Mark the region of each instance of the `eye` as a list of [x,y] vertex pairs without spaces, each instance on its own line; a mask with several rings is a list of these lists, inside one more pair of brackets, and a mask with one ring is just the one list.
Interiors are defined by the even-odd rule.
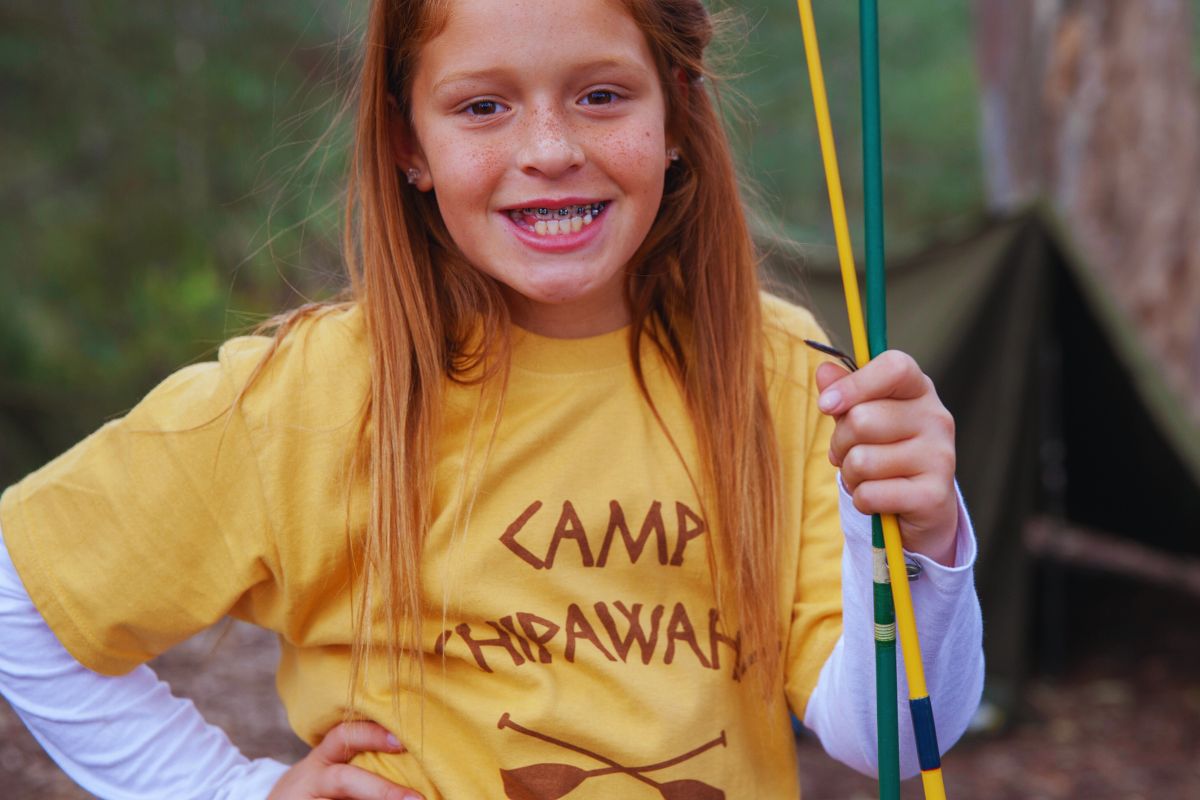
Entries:
[[486,117],[495,115],[504,110],[504,106],[497,101],[491,100],[480,100],[471,103],[464,108],[464,112],[473,117]]
[[594,90],[585,95],[581,101],[585,105],[607,105],[612,103],[617,99],[617,95],[614,91],[608,90]]

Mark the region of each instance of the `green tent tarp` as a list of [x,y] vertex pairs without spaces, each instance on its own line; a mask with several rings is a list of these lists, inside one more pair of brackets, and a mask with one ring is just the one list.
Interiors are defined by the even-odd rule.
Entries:
[[[1015,686],[1028,668],[1034,565],[1022,534],[1031,520],[1047,516],[1176,554],[1200,555],[1200,432],[1162,380],[1160,370],[1096,278],[1072,252],[1048,215],[1035,209],[1018,216],[988,221],[972,234],[888,266],[889,344],[912,353],[936,382],[941,397],[957,419],[960,483],[973,516],[980,546],[976,576],[983,606],[990,681]],[[830,257],[768,247],[767,278],[786,295],[812,307],[840,348],[850,351],[840,274]]]

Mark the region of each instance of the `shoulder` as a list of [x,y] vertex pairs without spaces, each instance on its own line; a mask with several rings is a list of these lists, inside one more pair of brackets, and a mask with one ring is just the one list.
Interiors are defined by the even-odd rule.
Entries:
[[325,427],[342,424],[360,415],[369,392],[370,378],[369,347],[363,315],[358,305],[342,304],[296,311],[280,336],[245,336],[229,340],[220,349],[218,363],[229,388],[239,400],[245,415],[252,421],[308,427]]
[[365,359],[367,344],[364,320],[358,305],[344,304],[299,309],[284,316],[283,332],[280,336],[252,335],[236,337],[225,342],[219,350],[218,362],[234,386],[243,386],[262,365],[261,373],[272,381],[283,379],[319,379],[321,375],[354,367],[346,358]]
[[319,427],[343,424],[358,417],[364,406],[370,383],[368,348],[364,320],[357,305],[332,305],[294,311],[281,335],[248,335],[231,338],[219,348],[216,360],[188,365],[165,378],[127,416],[136,429],[183,430],[220,420],[235,406],[253,429],[276,425]]
[[824,337],[825,333],[814,315],[809,309],[777,296],[764,292],[760,296],[760,305],[763,322],[764,332],[768,337],[772,336],[789,339],[802,343],[804,338]]
[[774,384],[781,380],[785,383],[802,388],[807,387],[809,375],[819,362],[819,355],[804,343],[806,339],[828,343],[828,336],[811,311],[784,299],[763,292],[761,299],[762,339],[764,364],[769,382]]

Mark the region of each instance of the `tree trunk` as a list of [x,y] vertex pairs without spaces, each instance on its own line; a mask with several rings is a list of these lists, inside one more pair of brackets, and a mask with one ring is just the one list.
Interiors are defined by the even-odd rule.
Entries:
[[1194,66],[1190,0],[975,0],[977,52],[982,90],[984,160],[991,206],[1007,210],[1040,196],[1048,199],[1064,220],[1083,254],[1101,273],[1123,307],[1143,333],[1171,381],[1200,419],[1200,98]]

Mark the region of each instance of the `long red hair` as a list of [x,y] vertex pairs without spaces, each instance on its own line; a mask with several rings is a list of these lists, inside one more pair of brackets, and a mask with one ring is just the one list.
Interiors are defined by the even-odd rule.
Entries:
[[[630,358],[647,400],[654,407],[643,377],[639,342],[648,336],[675,374],[689,410],[701,458],[699,469],[684,465],[701,494],[726,574],[717,575],[715,554],[709,549],[716,590],[737,614],[744,652],[757,669],[768,696],[777,696],[781,664],[777,561],[779,539],[779,456],[765,385],[757,261],[742,203],[731,151],[717,108],[717,81],[704,60],[716,23],[699,0],[624,0],[624,5],[644,33],[657,63],[667,105],[667,136],[682,156],[667,172],[664,199],[650,231],[628,268],[627,298],[632,315]],[[408,654],[419,655],[423,607],[418,566],[432,515],[432,461],[445,382],[494,378],[507,364],[509,315],[497,285],[464,260],[447,231],[431,195],[411,188],[398,168],[392,147],[392,126],[406,119],[411,76],[423,45],[439,32],[450,10],[450,0],[374,0],[365,34],[345,219],[344,250],[352,297],[365,314],[372,361],[369,406],[362,429],[361,464],[370,481],[370,511],[356,611],[351,692],[371,655],[373,613],[382,613],[390,670]],[[277,337],[313,311],[303,309],[283,318]]]

